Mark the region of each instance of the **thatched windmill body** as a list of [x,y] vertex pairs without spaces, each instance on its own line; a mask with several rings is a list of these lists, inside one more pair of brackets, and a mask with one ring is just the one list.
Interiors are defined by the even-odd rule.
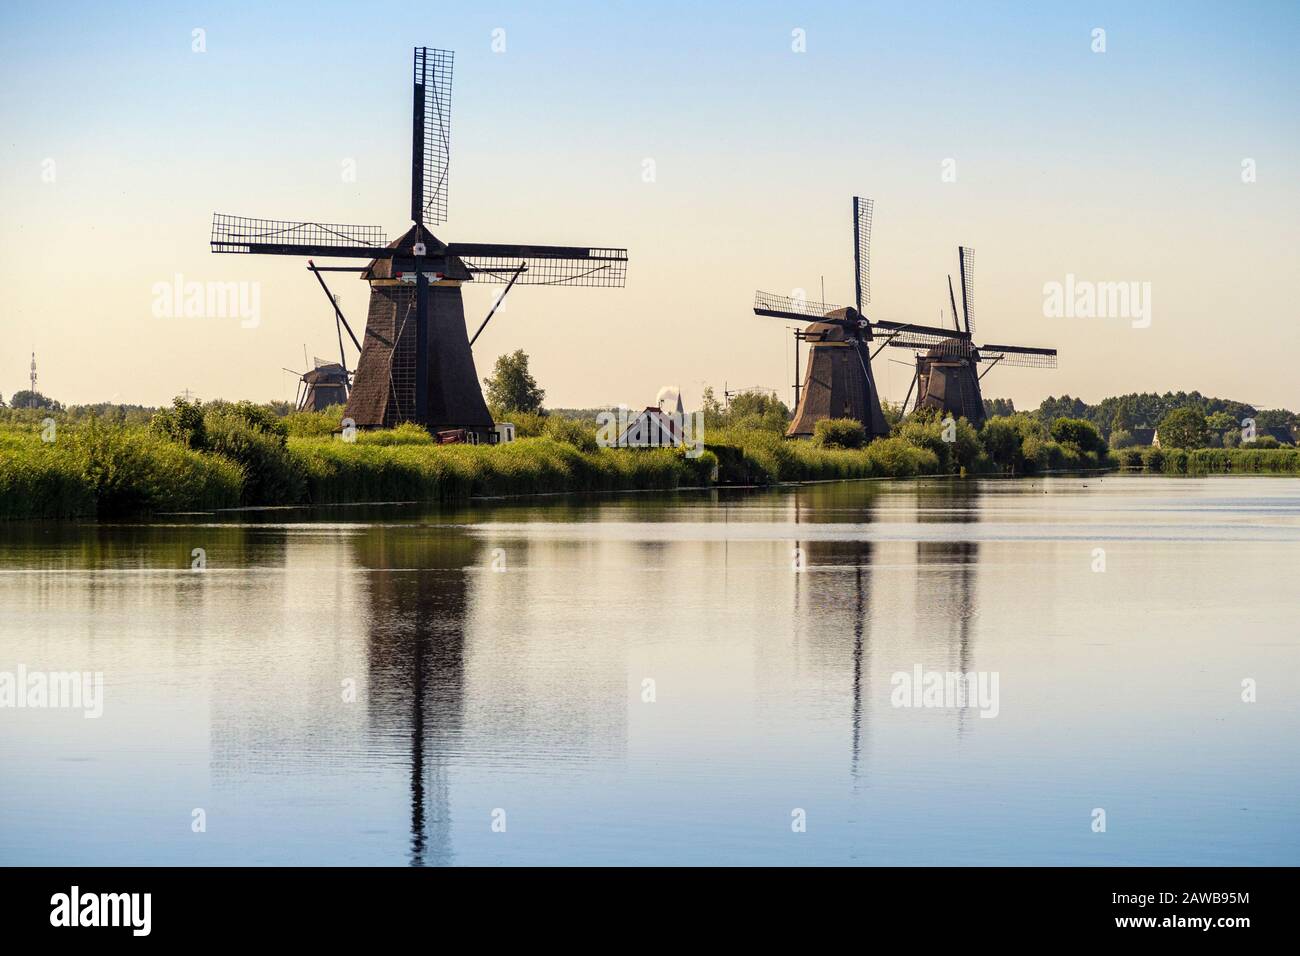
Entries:
[[[817,421],[827,418],[849,418],[861,421],[869,439],[888,434],[870,361],[892,339],[905,334],[910,340],[942,343],[955,334],[943,328],[868,319],[863,311],[870,300],[870,243],[873,208],[872,200],[852,197],[855,306],[844,307],[758,291],[753,312],[758,315],[813,322],[796,333],[796,381],[798,377],[798,343],[807,342],[809,347],[805,377],[800,388],[793,420],[786,433],[787,437],[811,437]],[[872,352],[873,340],[881,339]]]
[[1057,349],[1008,345],[976,345],[973,341],[974,295],[974,253],[969,247],[958,246],[958,259],[961,293],[960,312],[950,275],[948,279],[949,299],[953,314],[954,330],[945,341],[939,343],[905,334],[888,342],[891,347],[912,349],[915,353],[915,371],[904,405],[904,411],[914,391],[917,397],[914,409],[929,408],[954,417],[963,417],[977,427],[983,426],[985,415],[980,381],[997,364],[1050,368],[1056,368]]
[[470,281],[526,285],[623,287],[628,257],[625,249],[488,243],[443,243],[424,224],[446,221],[452,52],[420,47],[414,53],[411,210],[412,227],[390,243],[380,227],[214,215],[211,242],[213,252],[245,253],[370,260],[367,266],[312,266],[317,273],[328,271],[358,272],[371,286],[367,323],[345,415],[361,427],[387,427],[409,420],[432,430],[462,429],[474,439],[491,440],[493,423],[481,391],[465,325],[461,285]]

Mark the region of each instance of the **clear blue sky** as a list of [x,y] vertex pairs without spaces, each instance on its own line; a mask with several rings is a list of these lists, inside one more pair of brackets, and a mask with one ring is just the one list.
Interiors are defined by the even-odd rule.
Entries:
[[[211,255],[206,247],[211,212],[382,224],[393,235],[406,224],[411,46],[425,44],[456,50],[449,222],[437,232],[447,239],[627,245],[633,261],[626,290],[520,289],[475,349],[482,372],[500,352],[525,347],[553,405],[647,402],[662,383],[679,383],[692,404],[703,384],[790,386],[788,334],[748,310],[755,287],[787,294],[796,286],[843,301],[852,295],[847,201],[854,192],[877,199],[873,302],[878,317],[936,321],[956,243],[976,247],[979,330],[989,339],[1060,347],[1060,370],[994,370],[986,391],[1028,404],[1065,391],[1091,399],[1129,390],[1194,388],[1267,405],[1300,406],[1294,376],[1262,374],[1254,356],[1300,352],[1294,301],[1299,284],[1300,142],[1296,111],[1300,5],[928,3],[506,4],[374,6],[328,3],[8,6],[0,13],[0,332],[0,394],[23,387],[31,348],[39,353],[42,389],[64,401],[163,401],[186,387],[205,397],[284,398],[304,352],[332,356],[333,331],[323,297],[297,261]],[[261,283],[261,324],[253,330],[228,320],[158,320],[150,312],[152,286],[174,277]],[[1044,318],[1042,285],[1071,274],[1090,280],[1152,283],[1152,325]],[[338,278],[346,311],[361,323],[366,297],[361,282]],[[886,397],[901,398],[909,372],[878,359]],[[472,323],[487,308],[488,290],[466,292]],[[1091,52],[1093,28],[1106,29],[1106,53]],[[191,52],[192,29],[206,30],[206,53]],[[1244,158],[1256,160],[1258,181],[1241,183]],[[806,30],[807,53],[791,51],[793,29]],[[955,159],[957,182],[941,182],[941,162]],[[495,28],[505,30],[506,52],[491,50]],[[644,160],[655,161],[655,182],[642,181]]]

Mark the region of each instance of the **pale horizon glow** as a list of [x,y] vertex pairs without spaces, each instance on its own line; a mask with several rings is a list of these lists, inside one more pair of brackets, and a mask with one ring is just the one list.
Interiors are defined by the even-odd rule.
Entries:
[[[474,348],[480,378],[500,354],[524,348],[551,407],[651,404],[664,382],[680,385],[687,408],[697,407],[703,385],[773,388],[789,403],[793,372],[788,324],[751,314],[754,289],[819,298],[852,302],[851,195],[875,199],[871,316],[936,324],[947,310],[946,280],[960,242],[976,249],[976,340],[1059,348],[1059,369],[997,368],[984,379],[984,393],[1031,409],[1047,396],[1189,390],[1271,407],[1300,408],[1300,384],[1258,360],[1300,351],[1293,300],[1300,283],[1300,141],[1295,104],[1300,14],[1292,4],[1091,4],[1086,11],[993,5],[725,4],[721,6],[485,3],[447,15],[417,4],[377,17],[331,2],[216,11],[205,5],[145,3],[124,11],[78,2],[56,17],[32,7],[0,11],[0,94],[6,131],[0,151],[0,396],[26,388],[31,351],[37,353],[40,391],[67,404],[106,401],[160,405],[187,389],[201,398],[291,399],[303,355],[338,358],[330,306],[299,259],[210,254],[211,213],[383,225],[391,239],[408,227],[411,46],[438,46],[456,51],[448,222],[432,230],[443,239],[628,247],[625,290],[518,288]],[[258,283],[261,322],[245,329],[237,318],[158,319],[151,312],[154,286],[179,274],[187,280]],[[1150,283],[1151,325],[1142,329],[1123,319],[1045,318],[1044,285],[1068,280]],[[368,291],[353,275],[327,277],[360,337]],[[901,400],[912,375],[885,352],[873,366],[885,399]],[[499,287],[466,288],[467,323],[473,331]],[[1096,27],[1106,29],[1106,53],[1089,49]],[[206,53],[191,52],[193,29],[205,30]],[[807,52],[791,51],[794,29],[806,30]],[[505,30],[506,52],[492,52],[495,29]],[[1257,181],[1242,182],[1243,161],[1254,161]],[[955,183],[940,176],[946,159],[955,161]]]

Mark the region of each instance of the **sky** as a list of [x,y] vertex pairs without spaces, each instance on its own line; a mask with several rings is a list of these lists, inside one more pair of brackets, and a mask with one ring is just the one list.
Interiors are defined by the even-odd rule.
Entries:
[[[1298,3],[563,3],[396,4],[377,9],[324,1],[307,4],[69,3],[55,16],[35,5],[5,4],[0,23],[0,396],[25,388],[33,350],[42,392],[61,401],[160,404],[185,391],[202,398],[290,399],[305,358],[338,356],[330,305],[299,259],[211,254],[212,213],[381,225],[391,239],[409,227],[411,47],[425,45],[455,50],[448,222],[433,229],[444,240],[627,247],[630,261],[626,289],[516,288],[474,347],[480,377],[500,354],[523,348],[552,408],[649,404],[663,384],[679,385],[690,408],[705,387],[770,387],[790,401],[794,362],[788,323],[752,314],[754,290],[852,302],[851,196],[875,200],[870,317],[935,324],[948,320],[946,283],[960,243],[976,250],[975,340],[1059,348],[1059,369],[992,368],[983,390],[1027,408],[1063,392],[1092,401],[1128,391],[1194,390],[1270,407],[1300,408],[1300,378],[1260,359],[1300,354],[1296,294],[1300,287],[1300,67]],[[159,316],[168,289],[189,283],[245,283],[250,309],[241,315]],[[1129,282],[1137,295],[1124,315],[1052,315],[1046,289]],[[912,378],[907,353],[887,348],[873,363],[884,398],[901,400]],[[328,278],[359,335],[369,293],[360,279],[341,273]],[[465,288],[467,323],[476,328],[498,287]]]

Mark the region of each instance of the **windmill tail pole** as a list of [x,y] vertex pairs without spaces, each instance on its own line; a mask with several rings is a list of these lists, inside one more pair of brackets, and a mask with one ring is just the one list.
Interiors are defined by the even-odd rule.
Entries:
[[331,303],[336,315],[336,322],[341,322],[358,351],[362,350],[361,346],[325,282],[313,261],[309,260],[308,266],[310,270],[317,279],[322,289]]
[[507,285],[495,302],[487,315],[469,342],[471,349],[475,342],[497,310],[502,302],[526,267],[526,261],[522,261]]

